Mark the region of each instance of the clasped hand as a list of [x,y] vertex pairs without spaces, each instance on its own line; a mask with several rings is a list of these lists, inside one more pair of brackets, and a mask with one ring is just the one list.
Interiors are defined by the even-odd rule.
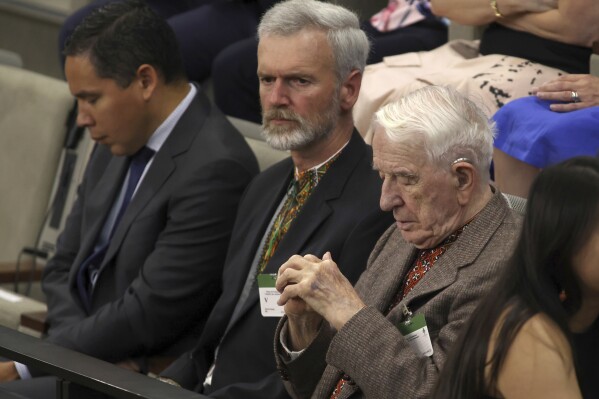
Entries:
[[[340,271],[328,251],[321,259],[313,255],[298,256],[294,255],[280,267],[277,279],[276,288],[282,294],[277,304],[285,306],[285,312],[291,323],[305,323],[310,319],[314,322],[316,314],[327,320],[337,331],[354,315],[365,306],[351,284]],[[317,323],[309,323],[313,325]]]

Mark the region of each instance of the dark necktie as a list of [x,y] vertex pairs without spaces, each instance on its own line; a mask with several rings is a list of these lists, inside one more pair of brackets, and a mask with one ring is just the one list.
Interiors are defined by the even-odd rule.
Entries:
[[134,192],[144,171],[147,164],[154,154],[154,150],[144,146],[137,153],[130,157],[129,173],[129,177],[124,197],[116,216],[107,241],[104,245],[95,249],[93,253],[81,263],[77,275],[77,286],[82,301],[88,312],[91,310],[91,292],[101,264],[105,256],[112,237],[122,217],[132,198]]

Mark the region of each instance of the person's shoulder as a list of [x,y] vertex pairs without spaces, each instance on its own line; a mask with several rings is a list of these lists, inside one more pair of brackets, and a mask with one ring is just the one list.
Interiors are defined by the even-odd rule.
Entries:
[[488,206],[490,209],[486,219],[487,223],[482,223],[478,228],[485,229],[494,229],[490,242],[489,249],[502,255],[502,259],[508,258],[516,244],[520,235],[523,217],[521,213],[513,208],[505,197],[500,193],[495,193]]
[[[543,313],[537,313],[524,322],[518,332],[515,336],[509,350],[508,358],[512,358],[517,359],[521,357],[537,356],[539,351],[549,351],[553,352],[566,363],[571,363],[572,359],[570,346],[567,338],[555,321]],[[496,346],[496,341],[497,335],[507,316],[508,309],[501,316],[495,326],[491,343],[492,348]]]
[[270,179],[280,179],[283,175],[285,178],[290,177],[293,171],[294,165],[291,157],[287,157],[271,165],[259,173],[254,180],[261,181],[273,181]]
[[520,332],[513,343],[523,348],[521,349],[548,350],[552,351],[562,359],[565,365],[572,365],[572,358],[571,349],[567,338],[555,321],[543,313],[538,313],[524,323]]
[[[580,398],[580,392],[577,384],[571,348],[567,338],[556,322],[542,312],[534,315],[522,324],[521,328],[515,336],[509,348],[498,378],[498,388],[504,397],[524,398],[531,397]],[[502,324],[505,313],[497,324],[494,334],[495,339],[498,327]],[[499,345],[496,340],[491,340],[491,348],[497,348]]]
[[250,192],[257,191],[258,193],[262,191],[267,187],[278,186],[291,178],[293,171],[293,163],[290,157],[288,157],[270,166],[256,175],[249,184],[247,191]]

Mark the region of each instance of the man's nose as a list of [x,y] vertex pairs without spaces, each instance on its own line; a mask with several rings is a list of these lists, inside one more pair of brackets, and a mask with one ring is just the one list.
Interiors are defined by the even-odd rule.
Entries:
[[85,127],[89,126],[93,124],[93,119],[87,111],[80,106],[78,106],[78,110],[76,122],[79,127]]
[[384,211],[391,211],[394,207],[403,206],[404,202],[399,191],[395,185],[389,179],[385,179],[382,184],[380,202],[380,208]]
[[269,95],[269,101],[272,105],[279,106],[284,105],[288,105],[289,103],[288,89],[284,83],[282,79],[276,79],[271,88]]

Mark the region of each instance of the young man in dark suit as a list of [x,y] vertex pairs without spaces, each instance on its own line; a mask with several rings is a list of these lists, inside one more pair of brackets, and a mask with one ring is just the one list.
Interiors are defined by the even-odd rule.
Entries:
[[[254,155],[242,137],[219,111],[212,106],[197,86],[187,81],[173,32],[166,23],[142,2],[115,2],[91,14],[74,32],[65,49],[67,82],[78,103],[77,123],[86,128],[97,143],[89,162],[74,205],[58,243],[56,254],[45,267],[42,284],[48,303],[48,341],[111,362],[140,371],[148,371],[154,357],[175,357],[192,346],[219,294],[223,264],[240,197],[258,168]],[[36,376],[35,370],[9,362],[2,364],[0,378],[7,380]],[[33,381],[22,381],[32,387]]]
[[392,222],[391,216],[382,212],[378,205],[380,182],[371,165],[371,150],[353,127],[352,108],[358,96],[362,73],[369,49],[368,39],[360,29],[356,15],[340,6],[314,1],[280,2],[264,15],[259,29],[258,72],[263,113],[263,135],[272,147],[290,151],[291,156],[260,174],[249,186],[241,202],[225,266],[222,294],[213,311],[195,349],[178,360],[161,375],[164,380],[215,398],[287,398],[276,369],[272,351],[272,339],[279,316],[262,314],[256,275],[275,272],[293,254],[316,254],[320,256],[329,251],[337,258],[344,260],[343,272],[352,282],[357,279],[376,240]]

